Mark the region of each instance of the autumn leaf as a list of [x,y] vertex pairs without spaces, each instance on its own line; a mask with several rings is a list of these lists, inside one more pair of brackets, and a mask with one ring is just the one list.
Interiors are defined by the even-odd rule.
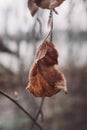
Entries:
[[55,8],[61,5],[65,0],[56,0],[50,4],[49,7],[51,9]]
[[58,62],[57,57],[58,59],[58,53],[53,43],[49,41],[48,42],[47,40],[43,42],[40,46],[36,54],[34,62],[30,70],[29,77],[29,83],[27,88],[34,96],[39,97],[49,97],[59,92],[60,92],[61,89],[64,89],[65,93],[67,92],[66,82],[65,78],[63,74],[59,69],[58,66]]
[[37,12],[39,8],[36,4],[35,2],[34,4],[34,0],[28,0],[28,7],[30,10],[32,16],[34,16],[36,12]]
[[45,9],[53,9],[61,5],[65,0],[54,0],[52,3],[51,0],[28,0],[28,6],[32,15],[33,16],[34,16],[36,12],[37,12],[39,7]]

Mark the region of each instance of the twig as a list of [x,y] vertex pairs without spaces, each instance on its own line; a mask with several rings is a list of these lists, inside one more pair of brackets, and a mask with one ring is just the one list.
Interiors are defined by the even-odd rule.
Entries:
[[35,120],[37,120],[40,114],[43,116],[42,111],[43,104],[44,102],[44,98],[42,98],[41,102],[40,107],[36,116]]
[[0,89],[0,94],[1,94],[7,98],[11,101],[16,105],[19,107],[17,108],[19,108],[32,120],[37,126],[40,130],[44,130],[42,128],[36,121],[24,108],[16,101],[11,97],[2,91]]
[[51,22],[51,29],[50,38],[51,43],[53,39],[53,10],[51,8],[50,12]]
[[[43,118],[42,107],[43,107],[44,99],[46,98],[42,98],[41,103],[39,109],[35,118],[35,121],[37,121],[40,114],[42,115],[42,120]],[[32,124],[31,130],[34,128],[34,125]]]
[[37,16],[37,20],[38,22],[40,27],[39,30],[40,30],[39,33],[42,34],[42,25],[40,20]]

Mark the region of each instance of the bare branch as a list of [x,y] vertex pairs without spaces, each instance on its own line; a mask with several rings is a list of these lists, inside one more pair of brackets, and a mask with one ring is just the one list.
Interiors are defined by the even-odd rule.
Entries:
[[[39,109],[35,118],[36,123],[39,117],[40,114],[41,116],[43,121],[43,114],[42,109],[44,101],[45,98],[42,98],[41,103]],[[31,130],[34,128],[34,124],[32,124]]]
[[0,94],[1,94],[7,98],[11,101],[16,105],[17,105],[19,109],[20,109],[31,119],[40,130],[44,130],[42,128],[36,121],[24,108],[16,101],[11,97],[2,91],[0,89]]

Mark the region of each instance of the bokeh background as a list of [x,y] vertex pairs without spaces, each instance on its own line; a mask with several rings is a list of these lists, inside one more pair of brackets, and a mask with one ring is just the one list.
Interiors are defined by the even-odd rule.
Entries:
[[[43,126],[44,130],[87,130],[87,0],[66,0],[61,6],[56,9],[58,11],[59,15],[54,14],[54,24],[53,37],[53,41],[56,47],[59,52],[59,67],[64,73],[66,77],[68,89],[68,93],[66,96],[62,90],[59,94],[53,95],[55,96],[49,98],[45,98],[45,103],[44,101],[43,110],[44,120],[42,123],[41,119],[38,119],[38,122]],[[49,27],[47,25],[49,14],[49,10],[45,10],[39,9],[38,13],[33,17],[31,15],[27,5],[27,0],[0,0],[0,89],[14,98],[18,102],[19,102],[34,118],[38,110],[42,98],[36,98],[26,91],[26,87],[28,82],[28,75],[30,67],[32,64],[36,50],[43,40],[49,31]],[[32,125],[32,121],[16,106],[10,101],[6,98],[0,95],[0,130],[30,130]],[[40,22],[37,22],[37,18],[39,18]],[[40,128],[34,128],[35,130]]]

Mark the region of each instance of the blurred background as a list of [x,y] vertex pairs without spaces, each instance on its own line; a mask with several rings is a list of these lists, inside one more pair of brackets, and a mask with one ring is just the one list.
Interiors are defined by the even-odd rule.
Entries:
[[[56,47],[59,52],[59,68],[64,72],[67,82],[68,89],[68,93],[66,96],[62,90],[59,94],[53,95],[55,96],[49,98],[45,98],[45,101],[43,107],[43,111],[44,119],[43,123],[39,118],[38,122],[43,126],[44,130],[83,130],[87,130],[87,71],[87,0],[66,0],[61,6],[56,9],[58,11],[59,15],[54,14],[54,24],[53,37],[53,41]],[[28,75],[30,67],[32,64],[36,50],[43,40],[49,31],[49,27],[47,25],[49,14],[49,10],[45,10],[39,9],[38,13],[33,17],[32,17],[28,8],[27,7],[27,0],[0,0],[0,90],[5,92],[11,96],[18,102],[19,102],[34,118],[38,110],[42,98],[36,98],[26,91],[26,87],[28,83]],[[32,123],[31,119],[30,119],[16,106],[10,101],[6,98],[0,95],[0,130],[27,130],[31,129]],[[37,18],[39,18],[40,22],[37,22]],[[34,128],[35,130],[40,128]]]

